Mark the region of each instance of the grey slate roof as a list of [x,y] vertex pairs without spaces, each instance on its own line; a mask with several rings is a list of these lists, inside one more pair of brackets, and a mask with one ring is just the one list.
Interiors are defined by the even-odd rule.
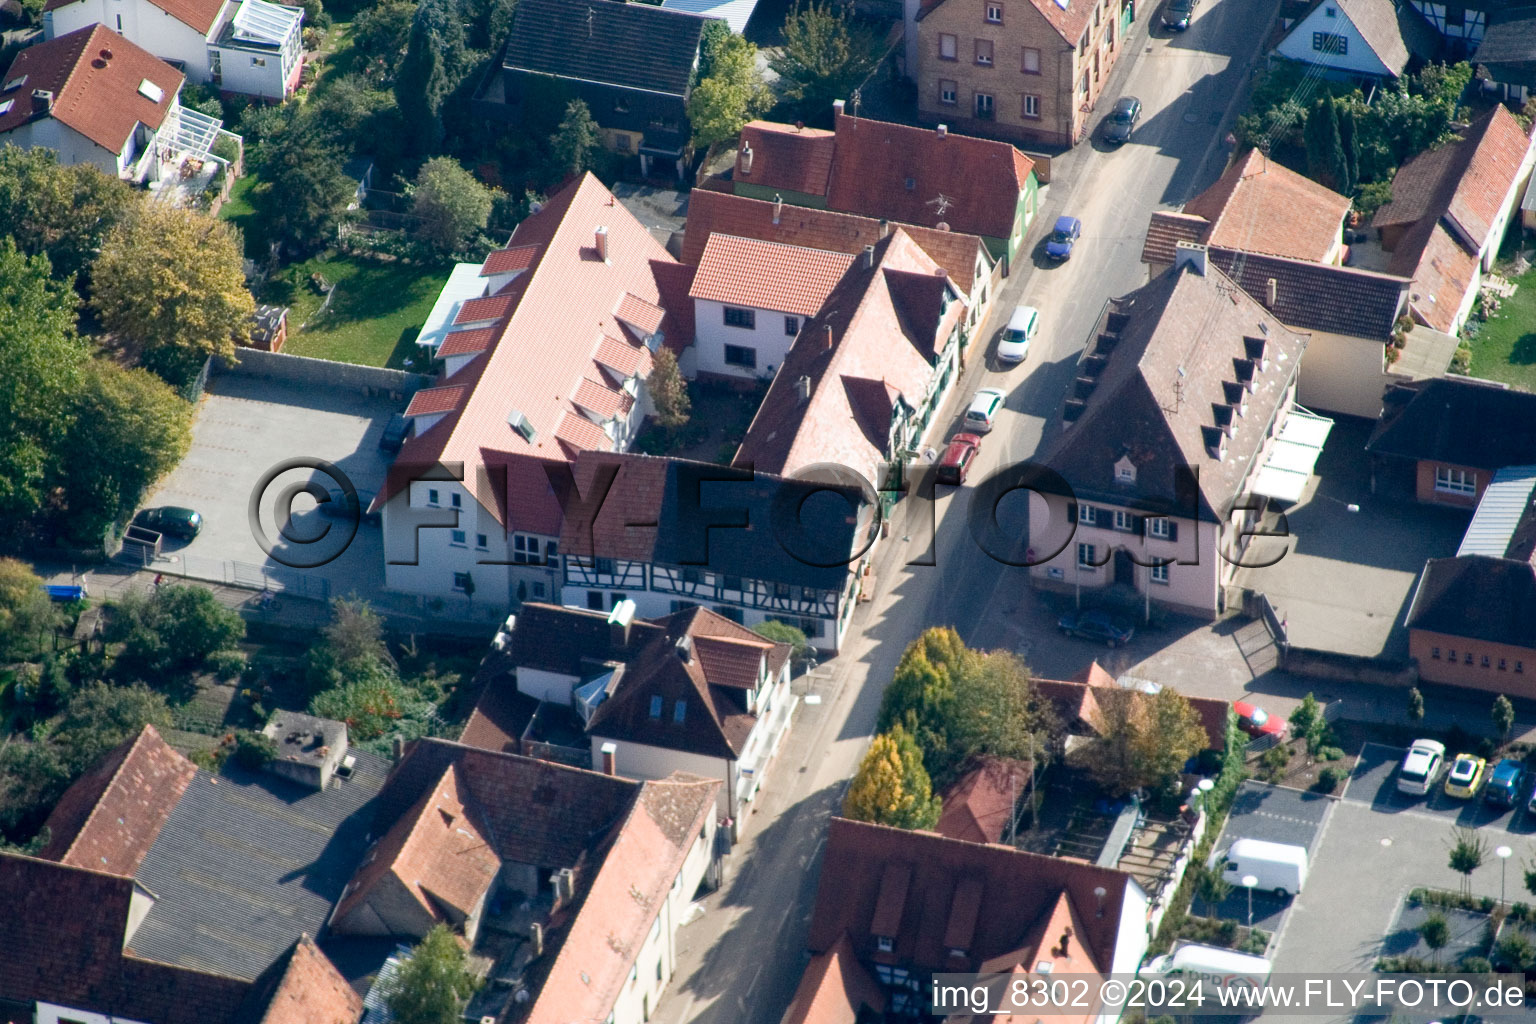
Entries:
[[1288,258],[1211,247],[1209,258],[1260,304],[1268,303],[1268,283],[1274,280],[1276,297],[1272,310],[1289,327],[1387,341],[1411,281],[1407,278]]
[[705,19],[686,13],[670,11],[644,3],[623,3],[612,0],[523,0],[518,4],[503,62],[505,68],[680,96],[688,90]]
[[1446,377],[1419,381],[1397,386],[1387,392],[1383,415],[1365,448],[1373,454],[1492,470],[1536,461],[1536,395],[1471,380]]
[[1406,624],[1408,628],[1527,648],[1536,648],[1536,568],[1526,561],[1480,555],[1428,560],[1410,605]]
[[1479,554],[1497,557],[1527,558],[1530,553],[1520,554],[1514,549],[1529,530],[1521,527],[1530,519],[1532,494],[1536,492],[1536,465],[1506,467],[1498,471],[1485,489],[1456,556]]
[[321,792],[263,773],[251,773],[230,764],[218,776],[199,770],[142,863],[135,879],[158,898],[129,946],[140,957],[253,981],[287,951],[301,933],[319,934],[367,847],[373,802],[389,770],[385,760],[358,750],[352,776]]
[[1536,86],[1536,5],[1492,13],[1482,41],[1473,58],[1476,63],[1487,66],[1494,80],[1503,83]]

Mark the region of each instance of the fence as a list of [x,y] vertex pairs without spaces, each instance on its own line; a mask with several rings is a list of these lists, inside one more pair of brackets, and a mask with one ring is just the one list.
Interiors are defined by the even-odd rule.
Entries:
[[145,547],[125,547],[118,559],[124,563],[176,576],[259,591],[267,590],[319,601],[328,601],[331,595],[331,584],[328,578],[314,572],[275,567],[268,568],[238,561],[210,559],[181,553],[172,559],[155,559]]

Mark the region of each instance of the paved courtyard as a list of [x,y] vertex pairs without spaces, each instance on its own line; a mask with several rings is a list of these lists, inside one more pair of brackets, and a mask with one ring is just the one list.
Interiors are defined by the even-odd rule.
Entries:
[[[1305,847],[1313,855],[1333,803],[1325,797],[1248,780],[1238,790],[1230,814],[1213,848],[1213,865],[1235,840],[1246,838]],[[1307,893],[1283,900],[1268,892],[1255,891],[1252,896],[1252,924],[1273,934],[1284,926],[1286,915]],[[1196,913],[1248,922],[1249,893],[1246,889],[1235,885],[1227,899],[1213,909],[1197,900]]]

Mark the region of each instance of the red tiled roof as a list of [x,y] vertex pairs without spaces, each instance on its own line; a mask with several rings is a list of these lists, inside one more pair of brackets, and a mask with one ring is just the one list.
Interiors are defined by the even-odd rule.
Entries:
[[715,810],[720,781],[676,771],[665,780],[646,782],[593,875],[581,907],[525,1017],[524,1024],[558,1024],[607,1018],[620,995],[650,930],[697,837],[701,835]]
[[801,248],[716,233],[711,236],[703,252],[690,293],[692,298],[808,316],[814,316],[855,258],[847,254]]
[[[506,315],[515,303],[515,296],[509,291],[503,291],[496,294],[471,299],[464,302],[454,320],[454,324],[465,324],[496,320]],[[515,281],[510,284],[520,284]]]
[[1029,776],[1029,765],[1015,761],[998,759],[988,761],[969,772],[942,794],[942,808],[936,831],[949,838],[978,843],[996,843],[1001,841],[1010,824],[1013,808],[1026,790]]
[[415,393],[403,415],[411,416],[441,414],[458,409],[466,391],[466,385],[450,385],[422,389]]
[[611,440],[601,427],[575,411],[567,411],[562,416],[560,423],[555,432],[556,437],[567,451],[568,457],[574,458],[576,452],[587,450],[603,450],[611,446]]
[[876,1014],[884,1014],[885,996],[876,980],[859,962],[849,938],[844,934],[830,949],[811,957],[790,1005],[781,1020],[781,1024],[857,1024],[861,1011],[867,1008]]
[[693,342],[695,335],[695,314],[693,302],[689,296],[696,268],[682,263],[651,261],[652,272],[657,282],[662,306],[666,314],[662,321],[663,344],[678,357]]
[[1181,241],[1203,243],[1211,224],[1204,217],[1172,211],[1155,211],[1151,216],[1141,256],[1141,262],[1153,264],[1172,264],[1176,256],[1177,243]]
[[593,358],[598,365],[609,368],[623,379],[638,374],[642,376],[648,375],[651,357],[648,349],[606,335],[599,343]]
[[760,637],[752,639],[711,636],[697,636],[694,640],[694,650],[701,663],[705,677],[711,684],[750,690],[755,689],[759,680],[759,667],[764,657],[774,646],[772,642]]
[[281,973],[258,1024],[357,1024],[363,1012],[362,998],[356,993],[309,936],[301,935],[284,961],[279,961]]
[[527,269],[535,263],[540,251],[538,245],[520,245],[493,251],[486,258],[480,272],[481,277],[519,272]]
[[[120,153],[140,122],[157,131],[178,94],[185,77],[159,58],[98,23],[30,47],[18,54],[6,75],[7,81],[26,76],[25,85],[2,98],[15,100],[9,112],[0,115],[0,134],[10,131],[35,118],[33,89],[53,90],[55,98],[49,115],[113,154]],[[140,84],[146,81],[162,90],[158,102],[140,92]],[[111,54],[110,59],[101,56],[103,51]]]
[[627,411],[633,405],[633,399],[627,393],[610,388],[589,378],[583,378],[578,384],[573,401],[579,406],[605,418],[611,418],[617,414]]
[[1070,46],[1077,46],[1082,38],[1093,9],[1093,4],[1079,2],[1062,4],[1052,0],[1030,0],[1033,7],[1038,13],[1061,37]]
[[67,789],[45,823],[50,832],[50,844],[38,854],[42,859],[133,877],[197,770],[193,764],[165,743],[153,726],[147,724],[135,737],[122,744]]
[[[1106,971],[1107,967],[1096,966],[1095,957],[1101,962],[1108,959],[1103,949],[1088,948],[1083,939],[1085,918],[1077,912],[1078,903],[1065,891],[1060,894],[1047,912],[1038,917],[1017,948],[994,958],[980,967],[983,972],[1013,973],[1022,981],[1031,977],[1082,976]],[[1052,1016],[1053,1024],[1089,1024],[1099,1018],[1099,1007],[1094,1005],[1078,1013],[1070,1012]],[[1039,1018],[1034,1014],[1008,1014],[994,1016],[990,1024],[1030,1024]]]
[[721,234],[854,255],[862,254],[865,245],[877,244],[893,227],[901,227],[940,266],[963,291],[969,292],[979,263],[990,269],[992,261],[980,236],[881,220],[849,213],[783,204],[775,212],[775,204],[729,193],[697,188],[690,197],[682,262],[697,265],[712,234]]
[[[225,0],[148,0],[151,4],[192,28],[201,35],[206,36],[213,27],[224,7]],[[44,11],[51,11],[68,6],[78,0],[48,0],[44,7]]]
[[1389,266],[1389,272],[1412,277],[1408,307],[1417,320],[1443,333],[1455,333],[1457,313],[1478,278],[1478,257],[1465,249],[1438,220],[1425,218],[1408,233],[1400,243]]
[[493,328],[472,328],[472,329],[452,331],[448,333],[437,350],[437,356],[442,358],[474,354],[484,351],[494,343],[496,333]]
[[1224,173],[1215,184],[1185,204],[1183,214],[1205,218],[1212,225],[1204,241],[1213,246],[1325,262],[1340,243],[1342,223],[1350,208],[1350,200],[1265,157],[1259,150],[1251,150]]
[[1023,192],[1033,171],[1033,163],[1011,144],[948,133],[943,137],[928,129],[839,115],[836,119],[836,152],[827,193],[827,206],[832,209],[932,227],[944,222],[953,230],[990,238],[1011,238]]
[[[739,138],[735,180],[759,186],[819,196],[827,194],[835,144],[834,133],[827,130],[797,127],[793,125],[757,120],[744,125]],[[749,148],[752,155],[750,172],[746,170],[747,163],[745,155]]]
[[663,308],[656,303],[627,292],[621,299],[615,314],[618,320],[639,329],[642,335],[642,340],[659,330],[665,314]]

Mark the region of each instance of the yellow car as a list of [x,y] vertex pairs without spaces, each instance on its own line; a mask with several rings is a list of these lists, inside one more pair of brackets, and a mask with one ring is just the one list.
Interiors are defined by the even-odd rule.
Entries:
[[1463,753],[1457,755],[1444,784],[1444,791],[1447,796],[1462,799],[1470,799],[1474,797],[1484,780],[1486,761],[1471,754]]

